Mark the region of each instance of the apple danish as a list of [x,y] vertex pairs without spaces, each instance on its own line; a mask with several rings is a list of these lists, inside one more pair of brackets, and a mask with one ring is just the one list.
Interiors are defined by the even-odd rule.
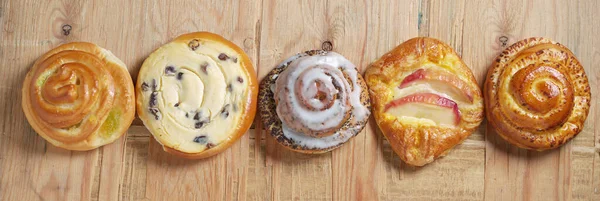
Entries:
[[447,153],[451,148],[465,140],[478,126],[483,118],[483,99],[479,88],[471,71],[458,56],[451,47],[436,39],[419,37],[408,40],[384,55],[368,67],[365,74],[366,82],[370,89],[370,94],[373,105],[374,117],[383,134],[390,143],[394,151],[409,165],[422,166]]

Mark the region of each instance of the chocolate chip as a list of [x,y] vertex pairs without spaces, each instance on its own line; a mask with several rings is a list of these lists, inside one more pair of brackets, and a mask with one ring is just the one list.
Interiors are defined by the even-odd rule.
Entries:
[[188,44],[188,45],[190,48],[190,49],[195,51],[199,46],[200,44],[198,40],[196,39],[191,40]]
[[188,112],[187,114],[186,112],[185,117],[188,118],[189,116]]
[[201,69],[206,75],[207,73],[207,69],[209,65],[207,64],[209,63],[205,63],[201,65]]
[[149,107],[153,107],[157,105],[157,98],[158,92],[155,91],[151,93],[150,98],[149,104],[151,106]]
[[148,91],[149,87],[149,85],[145,82],[143,82],[141,86],[143,92],[144,91]]
[[201,136],[196,136],[193,140],[194,142],[202,144],[206,144],[207,142],[207,136],[203,135],[199,135]]
[[226,104],[221,111],[222,112],[220,112],[223,117],[223,118],[227,118],[229,115],[229,106],[231,105],[227,104]]
[[167,66],[165,69],[165,75],[169,76],[173,76],[174,75],[176,71],[175,72],[175,67],[171,66]]
[[200,119],[202,115],[201,112],[196,112],[196,113],[193,118],[195,120],[199,120]]
[[195,123],[195,128],[198,129],[202,128],[205,124],[206,123],[208,122],[205,121],[200,121]]
[[238,60],[237,57],[233,57],[232,60],[234,63],[237,63]]
[[157,84],[155,79],[152,79],[152,86],[151,84],[152,91],[156,91],[157,89]]
[[208,142],[206,146],[208,150],[209,149],[215,146],[215,144],[209,143]]
[[155,116],[155,119],[158,120],[161,118],[161,114],[159,110],[157,109],[159,108],[149,108],[150,113]]
[[238,76],[237,79],[237,80],[239,83],[243,83],[244,82],[243,78]]
[[230,56],[228,56],[224,53],[220,53],[222,54],[219,54],[218,58],[223,61],[227,60],[229,57]]
[[180,104],[181,103],[178,103],[174,104],[174,107],[178,107]]
[[227,91],[230,92],[232,91],[232,84],[231,83],[227,85]]
[[179,72],[177,75],[177,79],[180,80],[182,80],[183,72]]

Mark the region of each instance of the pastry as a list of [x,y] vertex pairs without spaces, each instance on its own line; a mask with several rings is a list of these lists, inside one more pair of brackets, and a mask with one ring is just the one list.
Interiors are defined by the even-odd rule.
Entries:
[[256,75],[252,63],[243,50],[231,42],[216,34],[205,32],[183,34],[153,52],[144,62],[139,73],[136,87],[138,115],[155,138],[163,147],[165,151],[182,157],[195,159],[208,157],[224,151],[242,136],[250,127],[256,113],[257,85]]
[[471,71],[451,47],[436,39],[420,37],[408,40],[384,55],[368,67],[365,74],[366,83],[369,86],[375,120],[394,151],[408,164],[416,166],[422,166],[447,153],[451,148],[465,140],[478,126],[483,118],[483,100],[481,92]]
[[22,104],[23,110],[30,124],[37,133],[53,145],[71,150],[89,150],[113,142],[124,134],[134,119],[135,110],[134,105],[134,92],[133,83],[125,64],[109,51],[90,43],[76,42],[62,45],[46,53],[35,62],[25,78],[22,90]]
[[261,118],[266,129],[281,145],[295,151],[305,153],[323,153],[335,149],[362,131],[370,114],[370,103],[366,86],[362,77],[351,62],[338,53],[318,50],[314,50],[298,54],[289,58],[272,70],[261,83],[259,98],[261,103],[259,106]]
[[489,70],[485,84],[486,112],[488,121],[502,138],[519,147],[539,151],[559,147],[578,134],[583,128],[590,106],[590,87],[584,69],[571,51],[564,46],[547,38],[530,38],[515,43],[502,52],[496,59]]

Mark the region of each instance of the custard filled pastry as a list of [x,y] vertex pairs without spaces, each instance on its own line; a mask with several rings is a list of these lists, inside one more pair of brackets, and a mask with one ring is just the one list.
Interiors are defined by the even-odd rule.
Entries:
[[76,42],[62,45],[48,52],[39,58],[25,77],[22,90],[22,105],[25,115],[33,129],[42,137],[55,146],[71,150],[90,150],[111,143],[123,135],[133,121],[135,112],[133,83],[125,64],[109,51],[90,43]]
[[197,32],[182,35],[153,52],[144,62],[139,73],[136,86],[138,114],[148,129],[167,152],[187,158],[205,158],[221,152],[228,148],[246,132],[250,127],[255,115],[257,94],[258,89],[255,72],[250,60],[243,50],[231,42],[216,34],[205,32]]
[[323,153],[335,149],[359,133],[364,127],[370,114],[370,103],[366,86],[362,77],[357,71],[354,65],[338,53],[318,50],[312,50],[291,57],[272,70],[262,82],[259,97],[261,103],[259,107],[264,126],[271,135],[282,145],[292,150],[304,153]]
[[457,55],[452,48],[438,40],[430,38],[412,38],[384,55],[368,67],[365,74],[366,83],[369,86],[375,120],[396,153],[408,164],[416,166],[422,166],[447,153],[451,148],[465,140],[478,126],[483,118],[483,99],[472,72]]
[[591,95],[588,80],[583,68],[570,50],[560,44],[545,38],[530,38],[518,42],[510,46],[499,55],[489,70],[485,84],[486,112],[488,120],[502,138],[519,147],[539,151],[558,147],[570,140],[582,130],[589,111]]

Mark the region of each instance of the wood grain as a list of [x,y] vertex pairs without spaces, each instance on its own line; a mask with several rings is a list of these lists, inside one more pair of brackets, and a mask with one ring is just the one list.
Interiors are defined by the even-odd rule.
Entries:
[[[600,84],[600,38],[596,37],[600,30],[600,2],[590,0],[568,1],[519,0],[447,1],[423,0],[365,0],[287,1],[271,0],[178,1],[106,0],[85,1],[69,0],[2,0],[0,4],[0,97],[0,201],[7,200],[600,200],[600,126],[597,126]],[[435,37],[451,45],[472,70],[481,86],[490,63],[507,45],[527,37],[536,36],[549,37],[569,47],[577,56],[585,68],[592,88],[592,106],[584,130],[572,141],[559,149],[543,152],[533,152],[517,148],[503,141],[485,121],[475,133],[444,157],[422,168],[411,167],[401,162],[382,135],[372,118],[363,132],[340,148],[322,155],[309,155],[294,153],[278,145],[258,124],[227,151],[209,159],[192,161],[178,158],[165,153],[139,120],[135,120],[126,135],[114,143],[89,152],[73,152],[54,147],[46,142],[31,129],[21,110],[21,82],[34,61],[45,52],[63,43],[73,41],[89,41],[110,50],[127,65],[134,80],[143,61],[155,49],[182,33],[205,30],[221,34],[243,48],[252,59],[260,79],[285,58],[302,51],[322,48],[322,43],[328,41],[333,44],[333,50],[345,56],[362,71],[374,60],[405,40],[418,36]]]

